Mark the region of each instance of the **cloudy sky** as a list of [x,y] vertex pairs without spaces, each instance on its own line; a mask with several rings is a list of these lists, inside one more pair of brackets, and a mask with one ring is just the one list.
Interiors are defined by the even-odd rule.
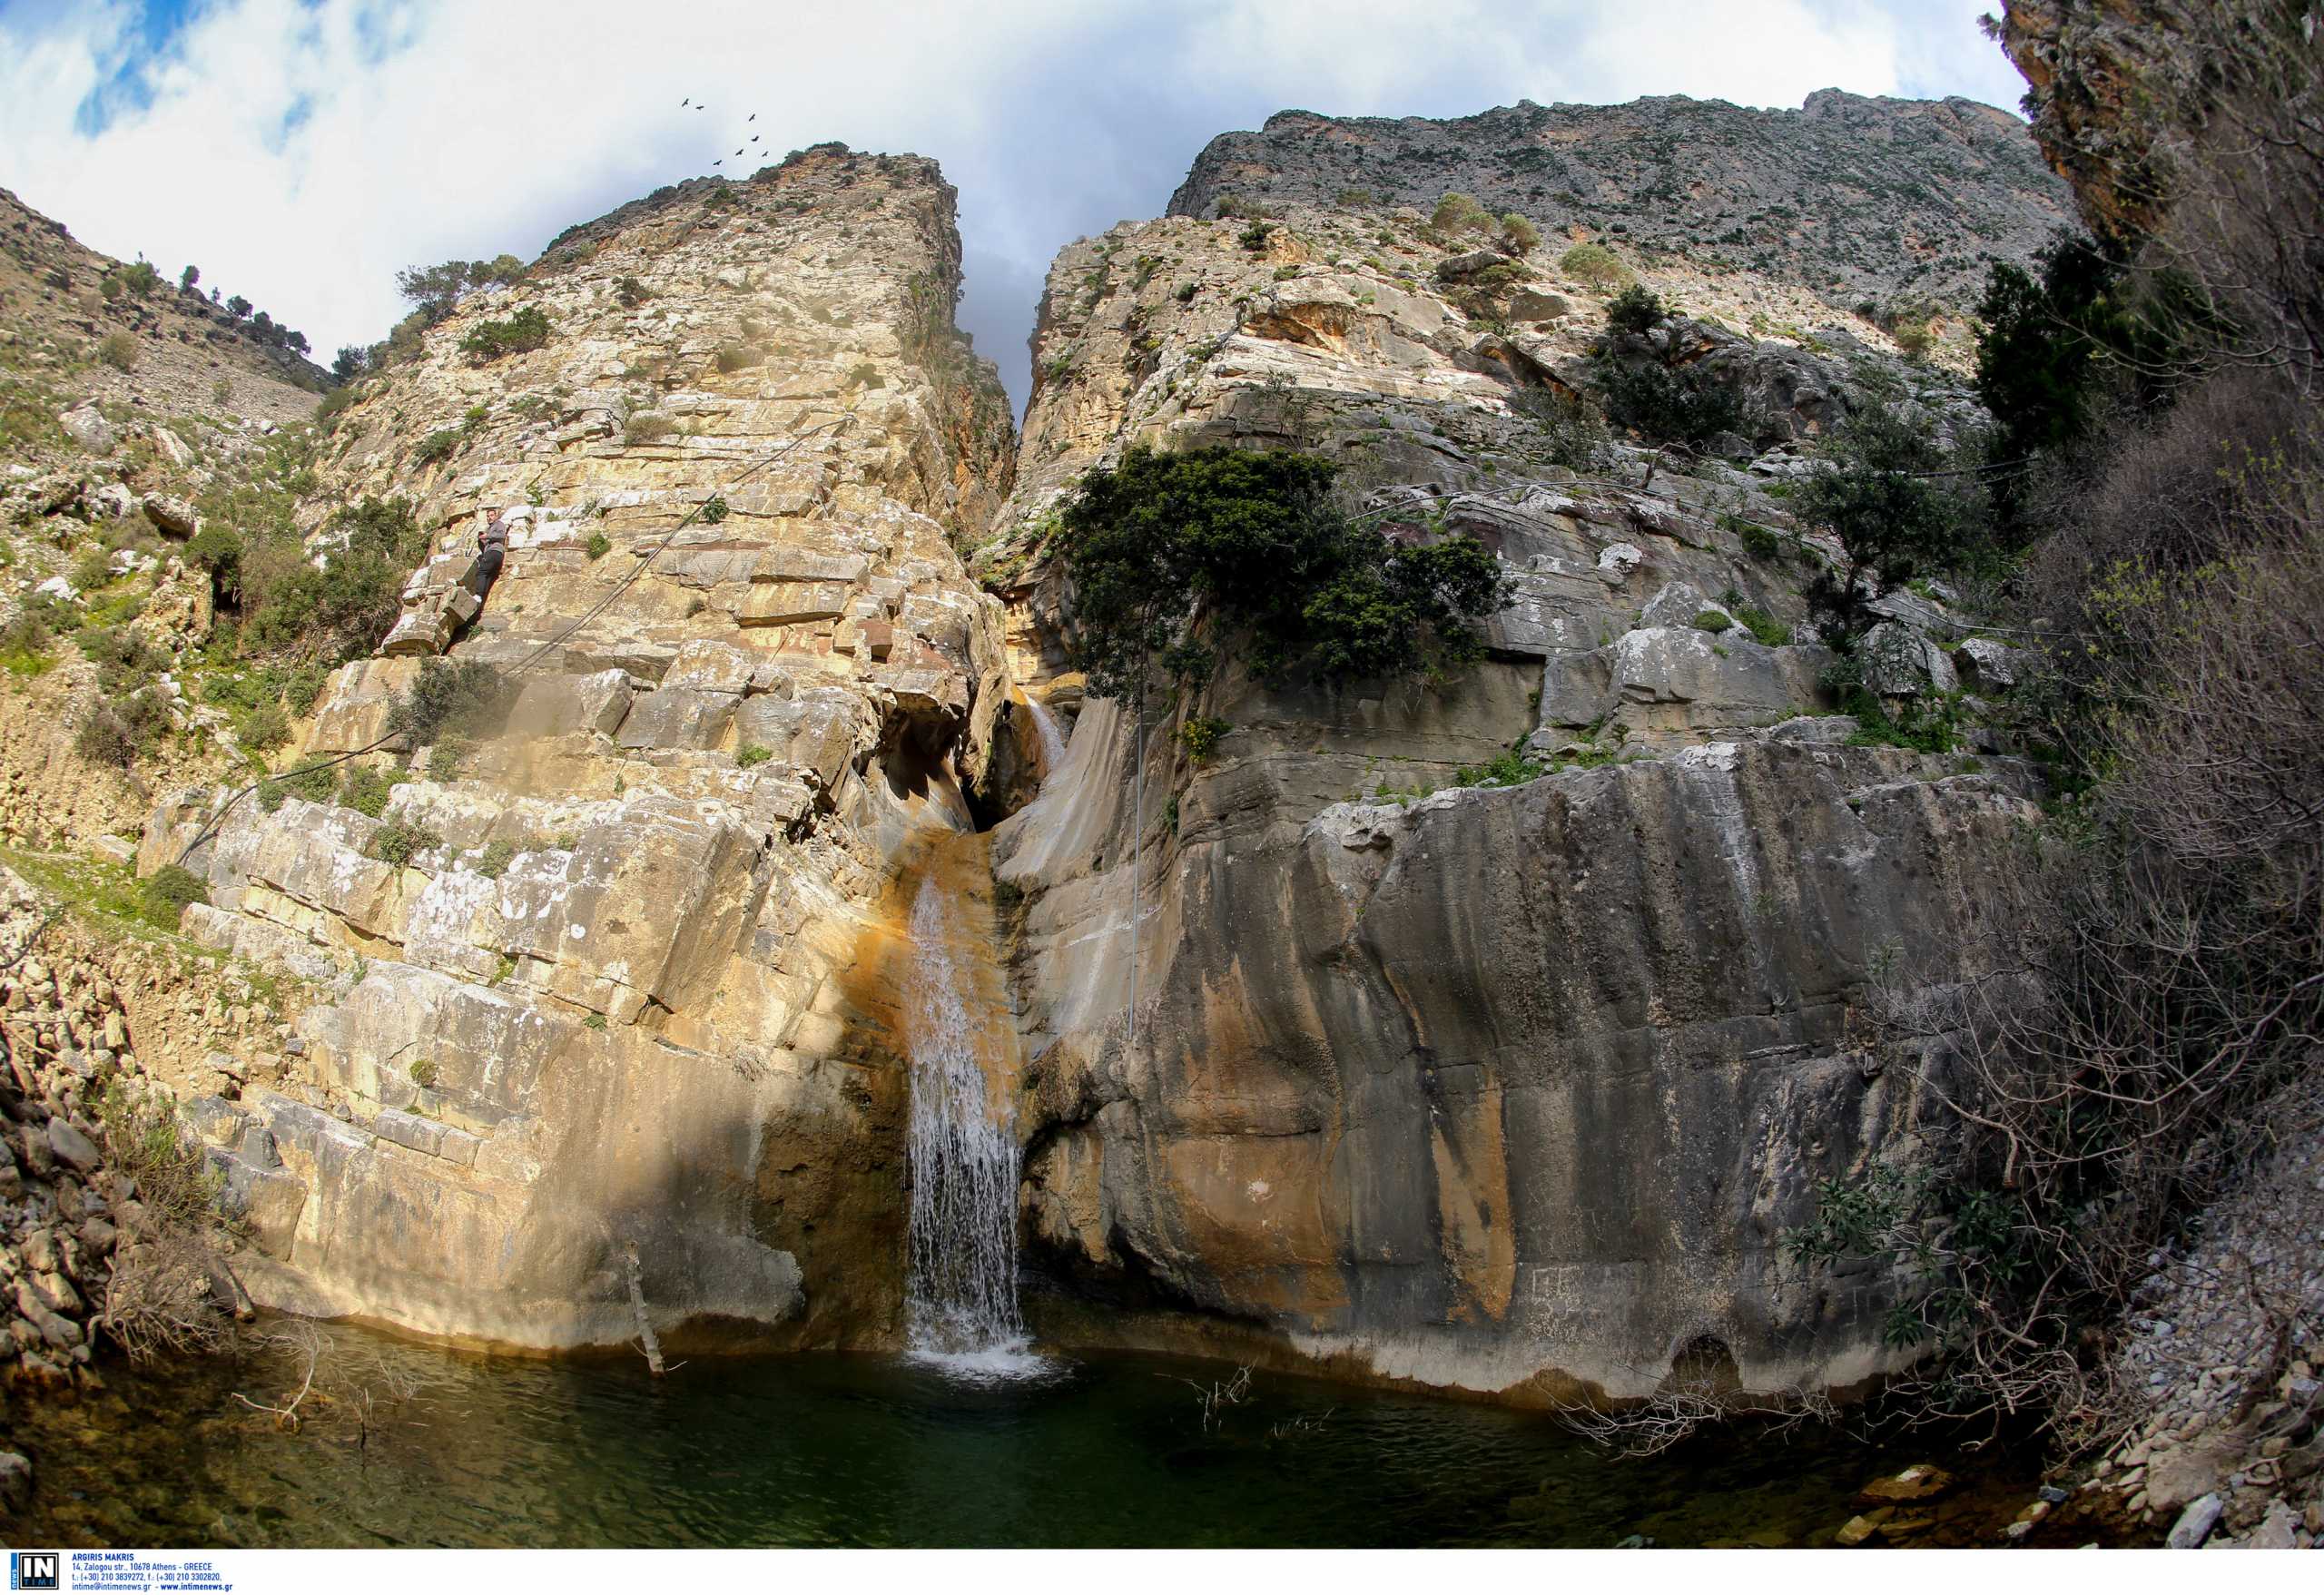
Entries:
[[398,266],[513,252],[529,259],[556,231],[729,155],[748,113],[772,156],[822,140],[937,157],[960,192],[968,285],[962,320],[1022,402],[1031,316],[1048,260],[1063,241],[1159,212],[1205,141],[1290,106],[1336,114],[1456,115],[1520,100],[1613,102],[1659,93],[1791,107],[1820,86],[1912,96],[1961,94],[2013,108],[2024,86],[1975,23],[1996,0],[0,0],[0,182],[105,253],[182,267],[308,333],[319,353],[381,337],[401,310],[391,283]]

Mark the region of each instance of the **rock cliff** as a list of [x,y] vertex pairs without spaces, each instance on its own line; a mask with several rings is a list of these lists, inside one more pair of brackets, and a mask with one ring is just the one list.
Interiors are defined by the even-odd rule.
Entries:
[[[215,791],[165,803],[151,833],[149,865],[193,842],[212,897],[187,915],[197,937],[302,971],[334,994],[300,1020],[287,1083],[204,1109],[221,1161],[252,1191],[260,1297],[302,1310],[360,1314],[442,1335],[537,1347],[617,1344],[637,1332],[620,1259],[636,1246],[645,1308],[668,1344],[875,1343],[893,1331],[902,1188],[886,889],[891,865],[921,832],[964,829],[1005,684],[998,604],[967,580],[952,539],[982,525],[1007,486],[1012,438],[995,381],[950,327],[959,258],[950,191],[931,162],[818,147],[742,182],[689,182],[566,235],[514,288],[473,297],[341,419],[320,471],[328,495],[405,494],[433,541],[385,655],[340,671],[317,705],[304,755],[358,753],[396,783],[379,814],[275,794],[217,812]],[[507,732],[462,753],[389,735],[389,714],[448,640],[452,661],[491,666],[516,697]],[[486,517],[510,527],[506,564],[480,609],[462,604]],[[545,318],[539,347],[479,359],[478,327]]]
[[[1947,415],[1974,408],[1945,369],[1899,361],[1876,329],[1834,325],[1815,281],[1640,253],[1639,275],[1689,313],[1658,336],[1743,395],[1743,430],[1700,461],[1575,436],[1563,399],[1582,388],[1611,285],[1570,274],[1551,251],[1498,255],[1395,212],[1313,203],[1352,172],[1344,150],[1409,123],[1336,125],[1293,114],[1259,137],[1276,164],[1227,159],[1252,141],[1215,143],[1173,210],[1201,210],[1227,183],[1286,202],[1259,224],[1176,215],[1069,247],[1049,275],[1016,492],[979,565],[1011,597],[1011,656],[1031,692],[1069,713],[1081,691],[1059,643],[1070,596],[1049,553],[1057,493],[1132,442],[1301,447],[1334,460],[1394,536],[1472,531],[1500,556],[1517,596],[1488,625],[1488,659],[1454,683],[1328,688],[1224,671],[1201,696],[1147,713],[1092,700],[1036,801],[998,828],[995,863],[1012,909],[1031,1090],[1027,1182],[1042,1308],[1061,1333],[1206,1344],[1221,1323],[1354,1373],[1554,1402],[1586,1389],[1634,1397],[1705,1360],[1753,1390],[1848,1383],[1881,1370],[1886,1280],[1815,1278],[1786,1265],[1779,1236],[1814,1212],[1813,1187],[1945,1132],[1924,1093],[1944,1068],[1941,1037],[1901,1067],[1869,1044],[1883,972],[1940,984],[1976,975],[1995,955],[1982,883],[2005,862],[2035,786],[2020,763],[1849,745],[1854,722],[1831,715],[1798,586],[1830,547],[1791,520],[1784,497],[1803,449],[1884,373]],[[1896,694],[1954,692],[1983,646],[1939,600],[1887,595]],[[2054,185],[2033,180],[2002,233],[2032,246],[2053,217]],[[1201,762],[1172,734],[1196,714],[1230,726]],[[2022,133],[1994,162],[2023,173],[2033,156]],[[1473,179],[1432,167],[1413,197]]]
[[[566,234],[515,286],[475,296],[337,422],[323,496],[408,495],[432,545],[381,655],[339,672],[317,705],[304,753],[366,760],[395,782],[377,818],[339,802],[175,796],[152,817],[146,866],[195,846],[212,896],[185,922],[212,944],[287,966],[331,994],[299,1021],[283,1084],[201,1108],[269,1257],[251,1288],[279,1304],[536,1348],[616,1343],[635,1332],[621,1259],[635,1245],[648,1320],[675,1344],[890,1344],[900,1327],[903,1191],[898,904],[933,871],[999,925],[1000,960],[978,977],[1012,1031],[1035,1315],[1063,1337],[1186,1345],[1220,1334],[1356,1373],[1541,1401],[1649,1393],[1679,1364],[1762,1390],[1851,1383],[1881,1371],[1886,1280],[1804,1275],[1781,1252],[1817,1183],[1944,1133],[1925,1100],[1944,1038],[1901,1059],[1867,1040],[1884,980],[1968,980],[1994,956],[1985,902],[2035,787],[1997,739],[1972,758],[1856,744],[1825,695],[1799,586],[1831,547],[1786,509],[1804,448],[1884,382],[1949,419],[1974,419],[1949,346],[1920,363],[1832,296],[1944,290],[1955,265],[1837,267],[1827,236],[1748,264],[1659,248],[1617,257],[1683,313],[1612,354],[1697,367],[1738,396],[1736,428],[1686,458],[1604,438],[1574,418],[1613,281],[1549,248],[1521,257],[1435,228],[1394,190],[1340,197],[1342,151],[1401,127],[1291,116],[1207,153],[1173,211],[1210,210],[1229,181],[1275,214],[1129,223],[1061,253],[1044,292],[1023,447],[949,320],[960,260],[947,191],[930,162],[819,147],[744,182],[682,184]],[[1328,457],[1392,537],[1474,532],[1513,588],[1478,666],[1450,681],[1329,688],[1224,669],[1197,700],[1133,706],[1089,697],[1068,666],[1070,596],[1053,546],[1059,495],[1133,442],[1299,447]],[[1996,177],[1951,224],[2030,251],[2054,214],[2054,189],[1994,113],[1818,99],[1767,123],[1772,149],[1813,152],[1883,127],[1910,151],[1880,170],[1935,184],[1963,158]],[[1880,687],[1892,700],[2006,686],[2008,656],[1935,594],[1886,594]],[[506,735],[407,746],[392,714],[443,649],[516,689]],[[1629,207],[1638,108],[1600,124],[1523,107],[1487,116],[1599,164],[1598,199]],[[507,562],[479,604],[478,532],[497,515]],[[1200,762],[1173,733],[1195,713],[1229,725]],[[1504,147],[1459,123],[1417,124],[1433,147]],[[1491,183],[1433,162],[1410,197]],[[521,322],[537,347],[471,354]],[[1061,757],[1034,711],[1071,725]]]
[[1842,310],[1863,300],[1918,300],[1965,310],[1983,291],[1986,258],[2023,259],[2067,217],[2065,186],[2048,175],[2017,118],[1976,102],[1872,99],[1828,88],[1810,95],[1798,110],[1759,110],[1681,97],[1650,97],[1615,106],[1520,103],[1452,120],[1324,117],[1298,110],[1277,113],[1259,132],[1224,133],[1204,148],[1167,213],[1201,218],[1228,209],[1414,208],[1426,215],[1447,190],[1470,193],[1495,213],[1518,212],[1550,237],[1606,237],[1650,256],[1668,254],[1806,286]]

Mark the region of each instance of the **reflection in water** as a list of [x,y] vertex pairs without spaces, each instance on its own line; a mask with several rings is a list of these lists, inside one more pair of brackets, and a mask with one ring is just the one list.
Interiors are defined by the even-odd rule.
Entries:
[[[975,1384],[910,1359],[832,1356],[689,1364],[657,1384],[635,1361],[583,1364],[469,1357],[337,1326],[330,1331],[341,1388],[379,1366],[417,1388],[361,1443],[343,1400],[297,1433],[280,1433],[230,1396],[296,1385],[296,1370],[273,1362],[154,1374],[108,1369],[109,1390],[68,1407],[18,1408],[7,1443],[34,1458],[37,1493],[16,1541],[66,1544],[594,1546],[867,1545],[1610,1545],[1635,1532],[1666,1544],[1827,1542],[1866,1480],[1933,1453],[1877,1449],[1821,1429],[1760,1445],[1703,1442],[1646,1462],[1612,1461],[1541,1416],[1257,1373],[1250,1399],[1205,1433],[1193,1389],[1232,1373],[1217,1364],[1144,1356],[1051,1361],[1045,1380]],[[1988,1479],[2005,1517],[2030,1494],[2030,1476]]]

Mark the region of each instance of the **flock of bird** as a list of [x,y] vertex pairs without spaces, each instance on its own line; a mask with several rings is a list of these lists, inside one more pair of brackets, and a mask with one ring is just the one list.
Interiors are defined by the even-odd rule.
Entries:
[[[750,134],[744,146],[739,147],[732,153],[735,158],[744,154],[750,144],[760,143],[760,135],[754,133]],[[696,104],[691,101],[691,95],[681,100],[681,108],[691,108],[700,111],[707,111],[707,104]],[[722,166],[724,159],[733,157],[722,157],[713,161],[714,167]],[[746,123],[755,121],[756,113],[752,113],[746,119]]]

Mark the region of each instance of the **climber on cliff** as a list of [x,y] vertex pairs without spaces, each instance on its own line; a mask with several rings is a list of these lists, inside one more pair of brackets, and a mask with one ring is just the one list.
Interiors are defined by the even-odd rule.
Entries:
[[505,561],[507,536],[505,515],[495,515],[480,537],[478,556],[465,584],[481,604],[497,578]]

